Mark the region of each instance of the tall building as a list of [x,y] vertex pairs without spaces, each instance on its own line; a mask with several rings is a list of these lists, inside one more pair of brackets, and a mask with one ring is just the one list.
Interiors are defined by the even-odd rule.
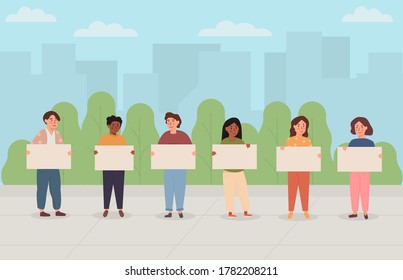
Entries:
[[303,85],[311,82],[312,81],[316,81],[322,77],[322,36],[320,32],[289,32],[287,35],[287,73],[290,77],[299,81]]
[[402,53],[370,53],[369,56],[368,71],[370,76],[382,77],[386,79],[391,78],[400,78],[402,74]]
[[201,52],[199,64],[199,83],[195,88],[180,104],[180,112],[186,114],[186,119],[191,129],[196,119],[196,112],[198,107],[201,102],[207,99],[216,99],[224,105],[225,111],[227,116],[236,116],[245,122],[250,122],[252,118],[251,109],[251,56],[249,52]]
[[46,44],[42,46],[42,75],[51,76],[71,75],[76,72],[76,58],[75,53],[76,53],[74,44]]
[[322,37],[322,77],[326,79],[350,79],[350,37]]
[[87,97],[89,97],[95,92],[102,91],[107,92],[114,97],[117,102],[117,87],[118,89],[117,80],[117,61],[76,61],[76,73],[79,74],[85,75],[87,79]]
[[25,78],[31,75],[31,54],[28,52],[0,52],[0,76],[3,77],[9,77],[7,78],[14,77]]
[[265,91],[265,106],[272,102],[278,101],[282,102],[286,102],[287,88],[287,67],[286,69],[287,62],[287,58],[286,53],[266,53],[264,65],[265,65],[264,75]]
[[153,73],[158,75],[159,79],[159,112],[170,111],[178,111],[178,105],[197,85],[199,81],[199,52],[216,52],[220,51],[220,45],[214,44],[157,44],[153,46]]
[[133,105],[137,103],[144,103],[154,109],[158,107],[158,75],[151,73],[131,73],[127,74],[124,74],[123,82],[124,106],[125,112]]

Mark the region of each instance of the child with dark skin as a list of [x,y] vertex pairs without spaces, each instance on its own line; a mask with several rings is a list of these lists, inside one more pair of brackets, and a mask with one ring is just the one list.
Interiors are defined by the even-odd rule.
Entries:
[[[109,125],[107,125],[110,131],[110,134],[116,135],[119,131],[121,127],[120,122],[116,121],[113,122]],[[133,154],[134,156],[135,152],[133,149],[131,152],[132,156]],[[98,154],[98,151],[95,150],[94,153],[95,155]]]
[[[236,192],[241,199],[241,202],[245,208],[244,211],[244,216],[247,217],[253,216],[248,212],[249,204],[249,200],[248,198],[246,181],[244,175],[243,170],[232,170],[232,172],[228,172],[229,170],[224,170],[224,191],[226,194],[226,202],[228,210],[228,218],[234,218],[238,217],[233,213],[233,199],[230,194],[235,190],[230,189],[234,187],[232,184],[239,179],[239,178],[234,181],[229,181],[225,179],[229,176],[238,176],[238,174],[241,174],[241,181],[244,181],[245,183],[240,185]],[[239,125],[240,125],[239,119],[234,118],[230,118],[232,119],[227,120],[225,124],[223,129],[228,133],[228,138],[229,142],[241,141],[243,143]],[[212,151],[212,156],[215,156],[217,153],[214,151]],[[250,148],[250,144],[245,144],[247,148]],[[222,144],[225,139],[223,139]],[[229,125],[226,124],[229,123]]]
[[[109,212],[109,206],[112,190],[114,187],[119,216],[124,217],[123,206],[124,177],[124,170],[103,170],[103,179],[104,201],[104,210],[103,217],[107,217]],[[99,140],[98,145],[108,145],[106,146],[115,145],[127,145],[126,141],[123,136],[117,134],[121,127],[122,121],[121,117],[111,116],[107,118],[107,125],[109,129],[109,134],[102,136]],[[94,150],[94,155],[98,154],[98,150]],[[131,154],[133,155],[136,153],[132,149]]]

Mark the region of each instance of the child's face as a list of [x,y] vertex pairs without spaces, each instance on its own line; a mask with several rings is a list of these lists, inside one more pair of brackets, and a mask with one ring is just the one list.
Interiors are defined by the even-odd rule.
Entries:
[[45,122],[48,127],[54,129],[56,129],[58,125],[58,121],[56,117],[53,115],[52,115],[48,118],[50,119],[45,119]]
[[116,121],[114,121],[109,125],[107,125],[110,131],[110,133],[115,134],[119,132],[120,128],[121,127],[120,122]]
[[361,122],[357,122],[355,125],[355,132],[357,136],[361,136],[365,135],[365,133],[368,127],[364,126]]
[[176,129],[180,122],[177,120],[173,118],[167,118],[166,123],[169,130],[171,130]]
[[302,119],[299,123],[293,126],[296,133],[296,134],[301,135],[303,135],[306,131],[306,124]]
[[237,137],[235,136],[237,135],[239,131],[239,127],[234,123],[226,127],[225,128],[225,129],[229,135],[229,136],[233,137]]

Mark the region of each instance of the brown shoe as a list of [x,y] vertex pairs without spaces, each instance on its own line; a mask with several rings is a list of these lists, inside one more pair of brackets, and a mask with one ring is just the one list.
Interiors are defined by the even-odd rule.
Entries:
[[60,211],[56,211],[55,214],[57,216],[66,216],[66,214]]
[[103,217],[107,217],[108,215],[108,210],[104,210],[103,215]]
[[51,216],[51,215],[45,212],[40,212],[40,216],[43,217],[47,217]]
[[119,212],[120,217],[124,217],[124,212],[121,210],[117,211]]

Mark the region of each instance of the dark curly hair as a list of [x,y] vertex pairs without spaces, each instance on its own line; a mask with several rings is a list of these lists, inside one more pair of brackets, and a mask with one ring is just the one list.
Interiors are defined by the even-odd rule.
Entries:
[[120,123],[120,125],[121,125],[123,121],[122,121],[121,117],[112,115],[112,116],[107,117],[106,120],[107,125],[113,124],[111,123],[115,121],[116,121]]

